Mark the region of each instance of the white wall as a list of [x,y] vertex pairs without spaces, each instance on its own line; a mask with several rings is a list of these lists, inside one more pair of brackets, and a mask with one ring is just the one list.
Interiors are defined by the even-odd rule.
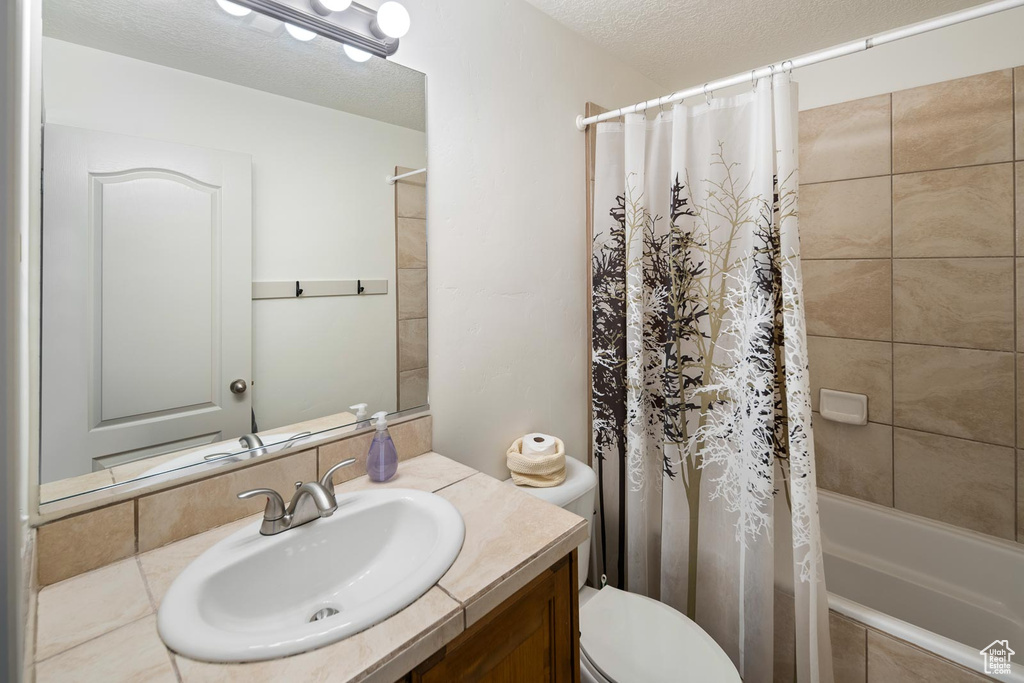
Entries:
[[[17,216],[12,208],[17,202],[16,186],[12,188],[16,176],[17,140],[20,135],[15,114],[18,93],[15,69],[6,69],[4,76],[0,114],[0,189],[3,193],[3,210],[2,254],[0,258],[0,303],[3,309],[0,318],[0,357],[3,363],[0,380],[0,444],[4,485],[2,491],[4,502],[0,506],[0,620],[0,678],[13,678],[17,670],[19,639],[16,635],[21,615],[16,608],[22,587],[17,571],[21,532],[18,523],[18,511],[14,502],[20,494],[15,487],[20,484],[18,451],[10,430],[16,419],[16,376],[18,364],[15,352],[15,331],[19,323],[16,303],[18,262],[12,256],[18,241]],[[18,25],[14,2],[4,5],[0,36],[0,52],[6,65],[16,63],[17,43],[15,29]]]
[[372,409],[396,409],[396,348],[394,188],[383,181],[397,166],[425,166],[426,145],[423,133],[256,90],[49,38],[44,39],[44,95],[48,122],[251,154],[253,158],[253,280],[389,279],[388,296],[261,300],[253,304],[253,403],[261,430],[338,412],[357,402],[367,401]]
[[659,94],[664,90],[521,0],[405,0],[413,21],[394,61],[428,74],[428,214],[430,403],[434,413],[434,448],[494,476],[508,477],[503,455],[513,439],[533,430],[563,437],[569,454],[586,459],[588,441],[587,264],[585,230],[584,135],[575,130],[574,120],[587,100],[614,107]]
[[31,560],[31,533],[28,528],[29,474],[30,430],[29,351],[29,255],[23,247],[28,241],[33,206],[37,208],[38,166],[32,163],[30,150],[37,149],[38,138],[30,121],[38,120],[39,95],[30,91],[30,81],[38,76],[38,46],[28,44],[30,29],[38,30],[40,18],[24,1],[14,0],[0,8],[0,61],[5,65],[0,94],[0,266],[0,456],[0,626],[0,680],[20,682],[28,643],[26,619],[28,612]]
[[794,77],[800,87],[800,110],[808,109],[1006,68],[1024,65],[1024,8],[1018,8],[882,46],[796,71]]

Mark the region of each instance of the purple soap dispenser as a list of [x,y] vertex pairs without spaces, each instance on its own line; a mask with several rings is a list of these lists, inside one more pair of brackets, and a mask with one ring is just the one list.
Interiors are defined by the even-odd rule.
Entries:
[[378,482],[386,482],[394,476],[397,470],[398,460],[397,450],[387,429],[386,411],[376,412],[372,417],[375,419],[376,431],[369,450],[367,461],[367,473],[371,481]]

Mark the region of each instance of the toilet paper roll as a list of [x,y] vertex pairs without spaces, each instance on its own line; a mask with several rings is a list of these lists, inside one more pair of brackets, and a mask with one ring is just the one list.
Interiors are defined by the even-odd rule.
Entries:
[[552,455],[557,452],[557,443],[555,437],[541,433],[526,434],[522,439],[522,454],[528,456],[541,456]]

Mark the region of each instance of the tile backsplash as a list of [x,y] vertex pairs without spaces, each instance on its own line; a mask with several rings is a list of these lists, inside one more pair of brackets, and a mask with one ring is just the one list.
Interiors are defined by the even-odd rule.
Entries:
[[813,415],[820,487],[998,537],[1024,542],[1024,288],[1024,160],[1024,133],[1024,67],[974,76],[805,111],[800,113],[801,234],[813,407],[817,412],[820,387],[866,394],[870,402],[867,426],[840,425]]

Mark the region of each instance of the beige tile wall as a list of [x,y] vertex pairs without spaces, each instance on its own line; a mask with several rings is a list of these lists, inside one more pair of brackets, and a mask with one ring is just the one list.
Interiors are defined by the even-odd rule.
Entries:
[[[995,680],[968,670],[956,664],[830,610],[829,617],[835,683],[990,683]],[[774,668],[773,683],[796,683],[794,602],[793,597],[776,589],[774,604]]]
[[[404,410],[425,405],[427,401],[428,371],[427,356],[427,270],[426,245],[426,173],[401,180],[396,183],[397,309],[399,335],[398,352],[398,410]],[[396,175],[414,170],[396,166]]]
[[[237,500],[236,493],[260,487],[274,488],[287,497],[295,481],[316,480],[332,466],[346,457],[356,457],[358,462],[335,473],[334,480],[339,483],[365,474],[367,453],[371,434],[360,433],[301,452],[248,466],[61,519],[39,526],[37,537],[37,580],[40,588],[226,524],[262,511],[265,499]],[[394,424],[389,427],[401,461],[430,451],[432,446],[432,417],[426,415]]]
[[[813,408],[818,411],[818,390],[823,387],[866,394],[869,398],[869,424],[862,427],[831,423],[813,415],[820,487],[992,535],[1024,542],[1024,343],[1024,257],[1024,161],[1024,128],[1024,67],[1004,70],[806,111],[800,113],[801,233]],[[886,649],[879,647],[878,666],[884,666]]]

